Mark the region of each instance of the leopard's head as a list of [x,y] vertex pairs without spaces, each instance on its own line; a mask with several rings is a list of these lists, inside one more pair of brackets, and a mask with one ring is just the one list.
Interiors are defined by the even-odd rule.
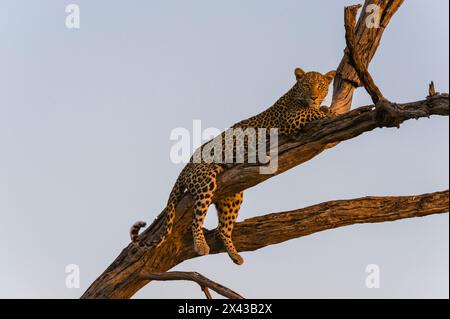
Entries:
[[295,74],[297,81],[293,88],[292,97],[296,103],[304,107],[311,107],[320,108],[321,104],[328,94],[328,90],[329,86],[336,74],[336,71],[330,71],[324,75],[318,72],[304,72],[301,68],[295,69]]

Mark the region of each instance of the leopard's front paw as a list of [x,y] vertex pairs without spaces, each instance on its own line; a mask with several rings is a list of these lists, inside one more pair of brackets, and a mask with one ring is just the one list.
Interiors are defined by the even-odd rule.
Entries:
[[338,115],[334,110],[329,107],[325,105],[324,105],[320,107],[320,110],[326,114],[326,116],[336,116]]
[[208,255],[210,251],[210,249],[206,242],[202,243],[199,243],[195,242],[194,244],[194,248],[196,252],[200,255]]

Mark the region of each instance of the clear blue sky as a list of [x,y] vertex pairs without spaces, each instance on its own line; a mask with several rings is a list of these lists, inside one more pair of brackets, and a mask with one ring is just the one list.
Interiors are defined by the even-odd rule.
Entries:
[[[170,131],[176,127],[191,128],[193,119],[201,119],[204,127],[213,126],[222,129],[269,106],[294,83],[294,67],[325,72],[338,66],[344,47],[343,9],[350,1],[263,1],[259,0],[239,1],[45,1],[0,0],[0,248],[3,258],[0,264],[0,297],[38,297],[77,298],[112,261],[129,241],[128,228],[136,220],[152,221],[164,206],[173,183],[183,166],[170,163]],[[448,213],[424,218],[377,224],[352,226],[323,232],[251,253],[243,253],[246,263],[238,268],[223,254],[193,259],[180,265],[175,269],[199,271],[248,297],[280,297],[297,298],[320,297],[449,297],[449,224]],[[363,196],[416,194],[447,189],[449,185],[449,124],[447,116],[407,122],[399,129],[379,129],[341,144],[303,165],[247,191],[240,219],[267,213],[297,208],[328,200]],[[413,101],[426,97],[429,80],[434,80],[438,91],[449,92],[448,0],[408,0],[394,17],[369,68],[386,97],[394,101]],[[140,298],[203,297],[197,286],[186,282],[152,283],[135,295]],[[65,29],[65,5],[76,2],[81,8],[81,30]],[[81,271],[81,289],[67,289],[65,285],[66,264],[78,264]],[[381,271],[381,288],[365,288],[366,264],[378,264]],[[371,101],[362,89],[355,93],[354,106],[367,104]],[[215,211],[211,208],[206,226],[210,228],[216,225]]]

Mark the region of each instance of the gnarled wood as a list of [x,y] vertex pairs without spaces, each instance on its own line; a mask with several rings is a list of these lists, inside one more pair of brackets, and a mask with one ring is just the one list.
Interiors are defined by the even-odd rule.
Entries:
[[[380,43],[382,36],[392,17],[400,7],[404,0],[366,0],[362,8],[360,16],[356,25],[355,34],[357,49],[361,57],[362,63],[367,67],[372,59]],[[356,88],[362,85],[356,72],[349,60],[347,47],[344,51],[344,55],[337,69],[337,75],[334,81],[333,95],[331,108],[335,113],[340,114],[344,113],[351,109],[353,93]],[[366,20],[372,12],[367,12],[368,5],[378,5],[380,12],[379,28],[367,28]]]

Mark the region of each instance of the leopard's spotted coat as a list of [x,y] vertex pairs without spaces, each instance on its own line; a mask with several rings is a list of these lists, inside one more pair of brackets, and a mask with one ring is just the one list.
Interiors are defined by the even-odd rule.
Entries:
[[[292,135],[297,133],[309,122],[328,116],[320,107],[322,102],[327,95],[329,86],[335,75],[336,71],[331,71],[323,75],[317,72],[305,72],[297,67],[295,74],[297,80],[293,87],[272,106],[260,114],[235,124],[232,128],[263,128],[267,129],[278,128],[279,135]],[[207,211],[212,202],[214,193],[217,189],[217,176],[228,166],[218,163],[194,162],[191,158],[191,162],[187,164],[180,174],[170,194],[166,208],[165,229],[158,242],[153,243],[159,247],[171,233],[175,217],[177,203],[186,190],[193,196],[195,202],[192,229],[195,249],[198,254],[205,255],[210,252],[204,236],[202,228]],[[243,264],[243,259],[238,253],[232,241],[232,233],[243,199],[243,193],[240,192],[226,198],[219,200],[215,203],[218,212],[219,224],[217,228],[218,235],[224,244],[229,255],[236,264]],[[146,224],[142,222],[138,222],[132,226],[130,233],[133,242],[138,243],[142,246],[147,245],[139,240],[139,229]]]

